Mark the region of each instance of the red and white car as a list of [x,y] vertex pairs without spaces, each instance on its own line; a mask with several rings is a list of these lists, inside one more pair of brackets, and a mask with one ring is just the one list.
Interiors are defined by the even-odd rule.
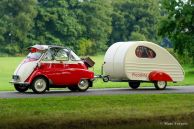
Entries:
[[92,87],[92,82],[94,78],[94,74],[93,72],[88,70],[88,67],[90,67],[90,64],[82,60],[71,50],[70,49],[58,46],[40,45],[35,45],[29,48],[30,52],[26,58],[20,64],[15,71],[11,82],[12,83],[14,84],[16,90],[20,92],[24,92],[26,91],[30,88],[31,89],[36,93],[42,93],[49,89],[50,88],[64,88],[66,87],[72,91],[85,91],[90,87]]

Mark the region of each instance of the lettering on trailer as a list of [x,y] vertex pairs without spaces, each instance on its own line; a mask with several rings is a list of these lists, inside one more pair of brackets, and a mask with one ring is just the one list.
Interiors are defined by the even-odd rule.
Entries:
[[142,73],[134,72],[136,73],[132,73],[132,77],[136,77],[139,78],[143,77],[147,78],[148,76],[148,74],[146,73]]

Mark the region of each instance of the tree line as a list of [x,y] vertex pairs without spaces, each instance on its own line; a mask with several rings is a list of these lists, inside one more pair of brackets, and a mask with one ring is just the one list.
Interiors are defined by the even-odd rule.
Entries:
[[[146,40],[158,43],[161,42],[161,38],[165,36],[170,38],[173,42],[175,46],[175,50],[181,53],[185,53],[186,50],[191,49],[187,52],[194,57],[190,45],[194,47],[193,42],[193,6],[190,0],[186,3],[181,4],[182,0],[104,0],[0,0],[0,54],[6,53],[12,55],[19,53],[23,53],[24,49],[34,44],[45,44],[60,45],[69,47],[81,55],[92,55],[103,52],[112,44],[119,41],[142,40]],[[185,34],[187,26],[189,34]],[[189,36],[189,41],[183,43]],[[187,20],[180,19],[185,16]],[[178,20],[182,23],[177,23]],[[186,25],[183,28],[182,24]],[[180,29],[176,29],[180,26]]]

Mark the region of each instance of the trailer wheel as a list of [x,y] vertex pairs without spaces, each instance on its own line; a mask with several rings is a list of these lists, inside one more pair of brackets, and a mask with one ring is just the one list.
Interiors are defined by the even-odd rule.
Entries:
[[78,87],[76,86],[70,86],[66,87],[71,91],[74,92],[78,90]]
[[103,79],[104,82],[108,82],[109,81],[109,77],[108,76],[104,76]]
[[83,91],[82,92],[87,90],[88,88],[92,86],[92,82],[87,79],[81,79],[80,82],[79,82],[77,87],[79,91]]
[[22,93],[28,90],[29,87],[27,86],[23,86],[19,84],[14,84],[15,89],[19,92],[23,92]]
[[140,82],[138,81],[134,81],[136,82],[128,82],[130,87],[133,89],[137,89],[140,85]]
[[37,94],[44,93],[47,89],[48,85],[48,81],[43,77],[39,77],[35,79],[32,83],[32,89],[34,93],[39,93]]
[[166,88],[167,84],[167,82],[165,81],[157,81],[153,83],[155,84],[154,85],[157,90],[164,90]]

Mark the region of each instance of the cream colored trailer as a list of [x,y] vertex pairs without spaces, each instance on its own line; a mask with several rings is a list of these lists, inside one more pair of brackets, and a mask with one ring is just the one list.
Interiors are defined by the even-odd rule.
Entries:
[[184,73],[183,69],[177,60],[165,49],[156,44],[150,42],[144,41],[131,41],[129,42],[118,42],[109,47],[109,48],[106,53],[104,59],[103,71],[110,81],[128,81],[130,86],[135,89],[135,88],[139,87],[141,81],[142,82],[152,82],[154,83],[156,88],[159,89],[165,89],[168,81],[176,82],[181,81],[184,79]]

